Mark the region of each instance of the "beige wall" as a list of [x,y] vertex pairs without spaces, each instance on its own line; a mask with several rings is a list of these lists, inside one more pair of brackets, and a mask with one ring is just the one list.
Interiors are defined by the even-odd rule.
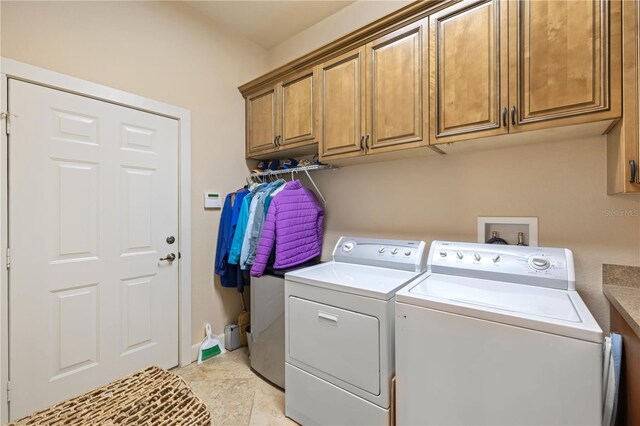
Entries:
[[187,6],[177,3],[133,2],[12,2],[2,1],[1,52],[3,56],[189,109],[192,117],[192,301],[192,342],[202,340],[204,322],[211,322],[215,333],[221,333],[225,324],[237,317],[241,302],[236,291],[213,284],[213,257],[220,211],[203,211],[202,194],[207,190],[225,193],[236,189],[244,180],[247,171],[244,156],[244,102],[237,89],[239,85],[267,71],[267,51],[226,31],[218,29]]
[[[327,216],[324,255],[327,259],[339,236],[344,234],[393,238],[422,239],[429,243],[433,240],[476,241],[477,216],[533,216],[539,218],[539,245],[544,246],[568,247],[574,251],[578,290],[602,327],[608,328],[608,307],[601,290],[601,264],[606,263],[640,265],[640,218],[634,215],[640,211],[640,202],[637,196],[606,196],[605,141],[603,135],[588,139],[539,142],[520,146],[394,161],[344,167],[332,171],[316,172],[314,179],[327,200],[326,212]],[[632,211],[632,216],[615,217],[607,216],[607,211]]]
[[[345,167],[336,170],[316,173],[316,181],[328,201],[325,243],[323,257],[327,258],[340,235],[348,234],[394,238],[423,239],[429,243],[435,239],[476,241],[477,216],[535,216],[539,218],[539,245],[567,247],[574,251],[578,290],[602,327],[608,329],[608,305],[601,291],[601,265],[605,262],[640,266],[640,217],[635,216],[640,210],[640,198],[636,196],[606,196],[605,139],[602,135],[582,140],[542,140],[533,144],[514,146],[505,143],[504,148]],[[269,62],[272,67],[289,62],[304,53],[310,51],[406,4],[402,2],[378,2],[358,1],[270,50]],[[607,211],[631,211],[631,216],[615,217],[607,216]],[[466,144],[482,144],[481,140]]]

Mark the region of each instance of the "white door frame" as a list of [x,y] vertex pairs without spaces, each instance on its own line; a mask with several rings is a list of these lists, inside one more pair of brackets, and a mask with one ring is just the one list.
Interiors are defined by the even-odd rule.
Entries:
[[179,120],[179,252],[181,256],[179,264],[179,366],[185,366],[192,362],[191,331],[191,138],[190,110],[174,106],[115,89],[9,59],[0,56],[0,111],[3,115],[0,124],[0,274],[0,424],[8,422],[7,397],[9,366],[8,281],[7,258],[5,250],[8,246],[8,154],[8,141],[6,127],[11,118],[8,108],[8,79],[12,78],[119,105]]

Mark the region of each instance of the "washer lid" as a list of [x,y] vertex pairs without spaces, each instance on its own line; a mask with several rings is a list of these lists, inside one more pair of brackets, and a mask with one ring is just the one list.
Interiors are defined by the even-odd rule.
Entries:
[[600,343],[602,342],[602,331],[580,297],[577,292],[522,285],[505,282],[437,274],[431,274],[397,292],[397,301],[498,322]]
[[419,275],[420,273],[376,267],[331,261],[318,265],[284,274],[286,280],[322,287],[353,294],[385,300],[391,299],[397,290]]

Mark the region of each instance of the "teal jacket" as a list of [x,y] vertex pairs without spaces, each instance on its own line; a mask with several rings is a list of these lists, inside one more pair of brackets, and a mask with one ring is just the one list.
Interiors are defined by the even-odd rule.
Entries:
[[241,208],[239,213],[238,220],[234,234],[228,258],[228,263],[231,264],[237,265],[239,262],[250,211],[250,205],[254,194],[250,192],[243,198]]

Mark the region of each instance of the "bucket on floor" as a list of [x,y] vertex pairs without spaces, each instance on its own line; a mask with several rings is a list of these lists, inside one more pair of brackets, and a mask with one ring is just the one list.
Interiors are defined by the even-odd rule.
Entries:
[[225,326],[225,350],[232,351],[242,346],[240,338],[239,326],[236,324],[229,324]]

